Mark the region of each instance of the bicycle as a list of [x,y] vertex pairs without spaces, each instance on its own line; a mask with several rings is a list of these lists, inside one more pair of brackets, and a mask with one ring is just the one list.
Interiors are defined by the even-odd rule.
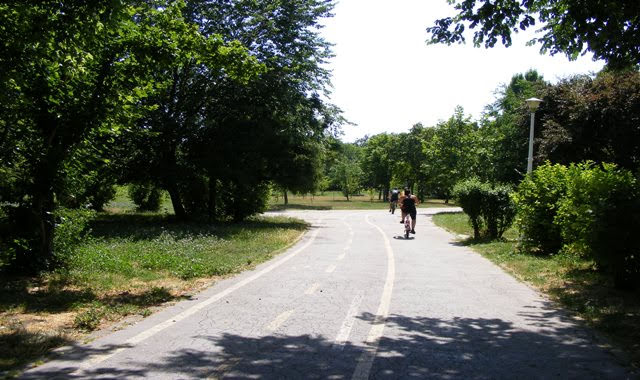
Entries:
[[412,229],[411,223],[412,225],[412,220],[410,215],[406,215],[404,219],[404,233],[405,239],[409,239],[409,235]]

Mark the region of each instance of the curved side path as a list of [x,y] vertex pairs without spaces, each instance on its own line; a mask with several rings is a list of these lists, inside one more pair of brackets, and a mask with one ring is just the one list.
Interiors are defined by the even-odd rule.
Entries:
[[276,379],[328,378],[337,379],[471,378],[475,379],[516,378],[534,378],[627,379],[637,375],[615,361],[615,357],[599,346],[591,331],[579,326],[535,291],[514,279],[478,254],[456,244],[452,235],[434,226],[428,216],[434,209],[420,209],[416,237],[405,241],[398,216],[382,211],[299,211],[285,213],[310,221],[313,227],[293,248],[253,270],[220,282],[189,300],[178,303],[136,324],[86,344],[61,350],[58,358],[23,374],[23,379],[78,378],[230,379],[251,378]]

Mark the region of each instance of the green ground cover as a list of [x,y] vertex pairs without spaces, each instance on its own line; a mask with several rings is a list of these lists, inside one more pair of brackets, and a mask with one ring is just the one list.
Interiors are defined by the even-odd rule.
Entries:
[[497,241],[474,240],[468,237],[473,235],[467,216],[462,213],[437,214],[433,218],[435,224],[462,236],[461,242],[495,263],[517,278],[535,287],[550,296],[551,299],[560,304],[601,333],[608,337],[615,347],[622,348],[628,355],[633,366],[640,367],[640,291],[623,291],[614,289],[612,277],[596,270],[594,261],[574,256],[564,255],[538,256],[520,252],[517,248],[517,231],[513,228],[507,231],[503,240]]
[[92,223],[90,236],[76,248],[68,269],[38,277],[4,278],[0,281],[0,378],[14,376],[18,367],[39,358],[53,348],[83,338],[87,332],[107,325],[128,316],[146,317],[152,313],[153,308],[166,302],[184,298],[226,275],[240,272],[267,260],[296,241],[308,227],[303,221],[284,217],[255,217],[241,223],[178,223],[166,208],[160,213],[136,213],[132,203],[120,192],[119,198],[109,205],[110,212],[100,214]]

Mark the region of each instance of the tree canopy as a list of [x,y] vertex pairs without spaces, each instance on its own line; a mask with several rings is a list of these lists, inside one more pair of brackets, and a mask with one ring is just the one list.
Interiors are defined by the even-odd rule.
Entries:
[[189,218],[208,213],[211,219],[242,219],[264,209],[269,187],[273,184],[296,190],[313,189],[319,179],[320,157],[325,137],[336,133],[342,120],[339,109],[321,100],[329,85],[329,74],[323,65],[331,55],[331,46],[319,36],[320,18],[331,16],[331,0],[263,1],[148,1],[100,0],[91,2],[46,0],[37,2],[8,1],[0,5],[0,171],[0,225],[17,226],[7,239],[0,235],[0,251],[15,252],[14,259],[34,268],[47,268],[55,264],[53,240],[57,223],[56,209],[88,205],[98,209],[112,197],[115,183],[133,183],[168,190],[177,218]]
[[464,43],[466,39],[465,34],[467,28],[475,30],[472,40],[475,46],[493,47],[499,42],[506,46],[512,45],[512,35],[540,24],[541,37],[537,37],[530,41],[531,44],[539,44],[541,52],[551,54],[562,53],[572,60],[587,52],[592,52],[595,60],[603,59],[612,67],[617,68],[640,64],[640,2],[633,0],[608,0],[594,1],[572,0],[447,0],[457,10],[457,15],[436,20],[435,25],[426,29],[431,34],[430,43]]

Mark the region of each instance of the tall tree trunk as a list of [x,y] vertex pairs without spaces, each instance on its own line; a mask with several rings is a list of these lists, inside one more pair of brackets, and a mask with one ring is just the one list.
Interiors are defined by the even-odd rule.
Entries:
[[210,222],[216,220],[216,210],[217,206],[216,202],[217,198],[217,181],[214,176],[210,174],[209,177],[209,195],[208,214]]
[[167,185],[166,187],[171,199],[175,214],[178,219],[182,220],[186,219],[186,214],[179,192],[177,185],[173,178],[166,179]]
[[286,189],[283,190],[284,205],[288,205],[288,193]]
[[33,269],[50,269],[53,262],[54,255],[53,246],[54,229],[55,223],[53,213],[55,209],[52,185],[52,178],[46,174],[41,173],[35,184],[36,188],[33,196],[32,211],[38,233],[39,246],[37,247],[39,254],[37,260],[29,262],[24,263]]

